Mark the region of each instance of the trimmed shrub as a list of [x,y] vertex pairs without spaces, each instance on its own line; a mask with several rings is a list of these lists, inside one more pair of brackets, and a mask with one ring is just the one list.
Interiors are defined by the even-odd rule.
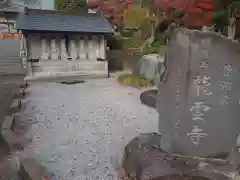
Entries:
[[152,87],[154,85],[153,82],[150,81],[143,77],[132,75],[121,75],[123,76],[119,76],[118,80],[120,84],[129,85],[137,88],[141,88]]

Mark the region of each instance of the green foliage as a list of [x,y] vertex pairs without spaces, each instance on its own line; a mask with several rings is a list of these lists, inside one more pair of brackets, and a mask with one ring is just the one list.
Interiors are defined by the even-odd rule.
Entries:
[[227,13],[223,12],[218,12],[220,13],[217,13],[213,19],[213,21],[215,25],[217,28],[221,28],[227,25],[228,23],[228,17]]
[[125,30],[120,34],[124,37],[129,37],[129,38],[134,36],[134,33],[137,31],[133,30],[129,29],[131,30]]
[[84,0],[55,0],[55,6],[57,10],[60,10],[72,12],[86,12],[88,11],[86,1]]
[[175,10],[174,13],[174,17],[177,18],[182,18],[185,14],[186,13],[182,10]]
[[163,35],[159,33],[156,33],[155,35],[155,39],[153,43],[152,44],[153,47],[159,47],[163,45],[165,45],[165,40]]
[[126,85],[129,85],[134,87],[141,88],[152,87],[154,85],[153,82],[150,81],[143,77],[136,76],[132,75],[123,75],[118,78],[119,83]]
[[164,36],[161,34],[156,34],[155,37],[155,39],[153,43],[152,43],[150,47],[145,47],[142,53],[140,54],[143,55],[155,53],[159,54],[160,56],[164,56],[167,49],[167,47],[165,43]]
[[167,46],[166,45],[162,45],[157,47],[152,46],[150,47],[146,47],[141,54],[141,56],[144,55],[151,54],[155,53],[154,54],[156,53],[163,57],[164,57],[167,49]]
[[133,38],[122,38],[121,41],[122,46],[124,49],[135,48],[136,48],[142,45],[143,41],[139,38],[135,38],[131,37]]

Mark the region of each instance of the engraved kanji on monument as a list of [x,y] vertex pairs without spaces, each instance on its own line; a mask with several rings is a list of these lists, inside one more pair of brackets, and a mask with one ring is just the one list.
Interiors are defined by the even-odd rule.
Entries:
[[240,75],[239,71],[240,67],[240,44],[217,34],[211,32],[193,31],[185,29],[179,29],[173,35],[169,43],[169,49],[166,61],[167,68],[165,81],[159,86],[159,90],[157,103],[157,107],[159,114],[159,129],[162,134],[162,149],[168,152],[177,153],[185,155],[205,157],[217,156],[221,154],[229,153],[235,147],[238,135],[240,131]]

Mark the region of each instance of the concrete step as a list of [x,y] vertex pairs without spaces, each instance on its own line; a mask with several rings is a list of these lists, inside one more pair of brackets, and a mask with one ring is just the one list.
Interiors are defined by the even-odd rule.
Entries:
[[8,66],[2,65],[0,63],[0,70],[6,70],[4,69],[13,70],[20,70],[23,68],[21,66],[11,65],[13,66],[9,65],[6,65]]
[[16,68],[20,67],[21,69],[22,65],[19,63],[0,63],[0,67],[18,67]]
[[21,63],[21,60],[19,59],[0,59],[0,63]]
[[15,61],[12,60],[10,61],[0,61],[0,64],[18,64],[16,65],[21,64],[21,61],[19,60],[13,60]]
[[5,74],[5,72],[8,73],[16,72],[20,72],[25,71],[21,68],[14,68],[8,67],[10,68],[0,68],[0,72],[4,72]]
[[20,61],[22,60],[18,57],[14,58],[9,58],[5,57],[7,58],[3,57],[0,57],[0,62],[4,62],[13,61]]
[[0,75],[10,75],[17,74],[22,75],[26,74],[25,70],[22,68],[15,68],[7,67],[9,68],[4,67],[6,68],[0,67]]
[[23,68],[19,66],[1,66],[1,63],[0,65],[0,71],[3,70],[7,70],[11,71],[20,70]]
[[5,64],[1,64],[0,62],[0,68],[7,68],[5,67],[10,68],[8,67],[17,68],[22,68],[21,64],[15,64],[17,63],[10,64],[12,63]]
[[0,64],[3,65],[20,65],[21,67],[21,62],[19,61],[0,61]]

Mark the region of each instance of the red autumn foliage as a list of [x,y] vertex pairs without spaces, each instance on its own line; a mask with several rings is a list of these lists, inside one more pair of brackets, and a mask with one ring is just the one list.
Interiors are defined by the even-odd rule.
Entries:
[[115,24],[121,26],[124,12],[125,9],[132,6],[133,2],[133,0],[88,0],[88,7],[93,10],[102,12],[105,16],[110,22],[110,23]]
[[[214,4],[214,0],[154,0],[155,2],[156,7],[168,14],[169,19],[172,19],[174,10],[184,10],[186,16],[184,19],[186,25],[193,27],[200,27],[206,25],[211,25],[215,10]],[[122,21],[124,12],[124,10],[132,6],[133,4],[133,0],[88,0],[88,5],[91,9],[102,12],[109,20],[112,24],[122,25]]]
[[172,14],[174,10],[182,10],[184,11],[186,16],[184,19],[186,25],[193,27],[200,27],[206,25],[211,25],[215,10],[214,4],[214,0],[155,0],[155,3],[157,7],[168,14],[170,19],[172,16]]

